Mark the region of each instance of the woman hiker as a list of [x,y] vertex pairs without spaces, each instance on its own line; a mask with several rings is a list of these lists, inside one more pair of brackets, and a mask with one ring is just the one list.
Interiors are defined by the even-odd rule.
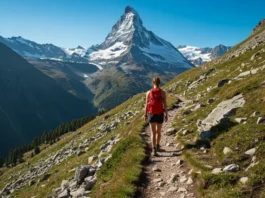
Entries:
[[165,121],[169,120],[168,119],[167,105],[166,98],[166,92],[161,89],[160,88],[160,80],[158,77],[154,77],[152,81],[153,89],[152,89],[146,93],[146,97],[145,116],[145,120],[149,122],[150,124],[151,135],[152,147],[152,155],[155,156],[157,155],[157,151],[161,150],[160,149],[160,144],[159,146],[161,135],[161,131],[162,125],[164,121],[164,115],[165,117]]

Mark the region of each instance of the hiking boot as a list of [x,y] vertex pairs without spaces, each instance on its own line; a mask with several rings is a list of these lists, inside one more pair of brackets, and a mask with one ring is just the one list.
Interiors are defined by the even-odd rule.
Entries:
[[151,155],[153,156],[157,156],[157,152],[155,147],[154,149],[153,147]]
[[156,146],[156,151],[159,152],[161,151],[160,145],[158,143]]

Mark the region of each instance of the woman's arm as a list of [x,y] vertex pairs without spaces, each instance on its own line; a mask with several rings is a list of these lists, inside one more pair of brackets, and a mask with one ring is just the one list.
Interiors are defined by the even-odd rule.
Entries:
[[166,123],[168,119],[168,115],[167,104],[167,100],[166,93],[167,92],[163,91],[163,100],[165,115],[165,119]]

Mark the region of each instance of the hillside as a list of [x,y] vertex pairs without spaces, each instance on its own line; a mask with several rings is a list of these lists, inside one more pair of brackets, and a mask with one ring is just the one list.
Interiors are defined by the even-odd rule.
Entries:
[[44,130],[49,130],[61,123],[90,114],[95,112],[92,105],[87,101],[78,99],[73,96],[62,89],[51,79],[35,68],[24,59],[17,54],[2,43],[0,43],[0,93],[0,127],[1,131],[0,146],[0,154],[5,156],[10,148],[28,143],[36,136],[42,134]]
[[[264,88],[265,64],[265,30],[263,29],[258,32],[233,48],[226,54],[209,63],[207,68],[194,68],[183,73],[172,80],[163,87],[168,93],[169,109],[178,108],[177,113],[170,128],[175,134],[171,133],[169,137],[185,162],[190,166],[188,171],[196,183],[195,187],[200,197],[224,198],[256,198],[265,196],[265,188],[264,183],[265,175],[264,158],[265,152],[264,139],[265,124],[264,120],[265,109]],[[58,197],[68,197],[70,193],[75,197],[81,196],[88,197],[132,197],[143,182],[142,177],[144,161],[149,160],[145,152],[144,131],[146,124],[143,119],[144,94],[138,94],[107,113],[97,118],[75,132],[67,134],[57,143],[43,150],[40,154],[13,168],[1,168],[0,184],[1,194],[4,198],[9,194],[18,197],[47,197],[51,195]],[[170,192],[167,185],[157,188],[157,193],[164,191],[167,198]],[[174,196],[185,196],[185,189],[176,187]],[[187,100],[180,106],[178,96]],[[171,167],[180,168],[176,165]],[[148,182],[143,184],[148,186]]]

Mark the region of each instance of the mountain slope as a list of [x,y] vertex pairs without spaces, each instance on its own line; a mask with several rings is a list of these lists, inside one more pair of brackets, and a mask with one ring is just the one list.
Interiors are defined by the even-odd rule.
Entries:
[[175,76],[193,67],[191,63],[185,59],[185,58],[173,45],[157,36],[152,32],[147,30],[143,25],[143,23],[138,13],[131,7],[127,5],[125,12],[114,26],[102,44],[89,49],[86,55],[89,59],[90,62],[101,66],[103,69],[96,73],[91,75],[86,84],[95,95],[95,103],[98,107],[105,108],[111,108],[116,105],[135,94],[140,92],[145,91],[151,87],[150,79],[155,76],[160,76],[164,84]]
[[163,70],[172,70],[168,68],[188,69],[193,67],[192,66],[173,45],[157,36],[152,32],[147,30],[143,25],[143,23],[138,13],[131,6],[127,6],[124,13],[119,20],[113,27],[111,32],[109,33],[104,42],[97,47],[93,48],[92,51],[88,50],[87,56],[88,56],[90,61],[98,64],[104,67],[108,64],[107,66],[113,65],[117,65],[121,66],[129,60],[133,60],[137,63],[139,62],[151,65],[158,67],[163,68]]
[[34,137],[40,134],[45,130],[51,129],[61,123],[93,113],[93,107],[89,102],[80,100],[76,98],[59,87],[52,79],[48,77],[28,63],[28,62],[3,44],[0,43],[0,108],[0,127],[2,135],[0,139],[0,149],[1,155],[5,155],[10,148],[16,146],[27,143]]
[[191,46],[181,45],[177,47],[180,52],[189,60],[195,65],[198,66],[206,62],[208,62],[215,58],[220,56],[222,55],[231,49],[232,47],[225,46],[223,45],[219,45],[213,48],[205,47],[206,48],[202,48]]

